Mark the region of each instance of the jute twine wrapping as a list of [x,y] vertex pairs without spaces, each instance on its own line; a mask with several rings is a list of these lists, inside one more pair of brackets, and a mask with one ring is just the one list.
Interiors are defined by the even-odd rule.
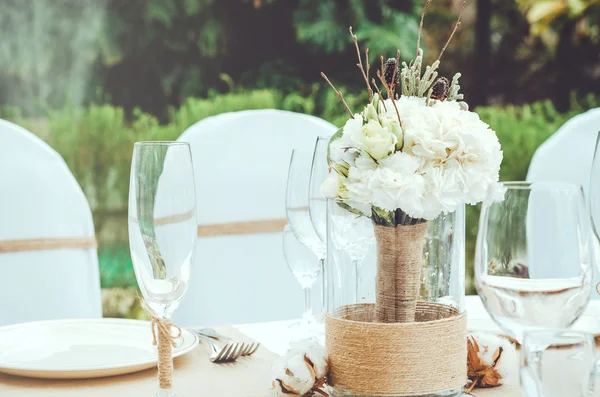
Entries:
[[[151,317],[151,323],[153,339],[153,345],[157,346],[158,354],[158,373],[159,385],[161,389],[170,389],[172,385],[173,359],[171,354],[172,347],[176,347],[175,340],[181,337],[181,328],[173,324],[170,320],[157,317],[144,301],[141,305]],[[174,327],[177,331],[177,335],[172,335],[171,330]]]
[[326,318],[326,344],[329,357],[330,374],[327,382],[337,390],[367,396],[418,396],[460,389],[465,385],[467,377],[466,313],[461,314],[454,308],[440,304],[425,302],[417,302],[414,323],[385,323],[373,322],[376,318],[375,308],[373,304],[362,304],[342,306]]
[[421,282],[423,241],[428,228],[428,222],[419,224],[404,226],[400,225],[395,227],[376,225],[375,232],[377,247],[376,305],[376,315],[379,322],[389,323],[402,322],[400,323],[414,322],[417,299]]

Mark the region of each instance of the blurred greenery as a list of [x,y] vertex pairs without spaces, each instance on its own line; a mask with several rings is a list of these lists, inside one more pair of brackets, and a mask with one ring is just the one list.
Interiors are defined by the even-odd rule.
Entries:
[[[0,0],[0,117],[16,122],[42,137],[64,157],[91,204],[100,244],[101,281],[106,293],[105,309],[112,315],[135,315],[135,282],[127,246],[126,208],[132,145],[137,140],[173,140],[195,122],[220,113],[250,109],[275,108],[316,115],[339,126],[348,118],[335,93],[320,79],[319,72],[326,72],[353,110],[358,111],[368,99],[356,64],[356,50],[347,28],[352,25],[363,50],[370,48],[371,74],[379,65],[379,56],[393,57],[399,47],[403,61],[414,57],[419,22],[424,1],[349,0]],[[440,73],[449,76],[461,71],[461,90],[470,106],[496,131],[504,149],[501,180],[524,180],[534,150],[570,117],[598,105],[598,96],[581,96],[588,92],[600,93],[600,0],[475,0],[468,3],[461,26],[444,55]],[[425,19],[425,28],[421,42],[428,64],[435,60],[453,28],[462,0],[433,1]],[[472,279],[472,263],[478,207],[467,208],[467,276]]]
[[[123,288],[136,286],[127,244],[126,228],[126,208],[132,144],[138,140],[174,140],[188,127],[200,120],[224,112],[258,108],[273,108],[313,114],[340,126],[346,121],[347,116],[336,95],[328,91],[321,96],[316,84],[307,97],[297,93],[285,94],[275,90],[238,90],[224,94],[212,94],[209,99],[187,98],[180,107],[170,109],[168,123],[159,123],[158,118],[136,109],[128,119],[123,109],[106,104],[83,107],[69,106],[59,110],[49,110],[43,119],[24,118],[16,107],[0,108],[0,117],[11,120],[26,127],[46,140],[63,156],[82,187],[92,207],[96,229],[100,240],[100,254],[101,281],[104,288]],[[505,155],[501,171],[501,180],[524,180],[531,159],[536,149],[568,119],[588,109],[600,106],[600,97],[589,95],[579,99],[573,94],[569,112],[559,112],[549,100],[521,106],[491,107],[479,107],[476,112],[496,131]],[[472,280],[472,265],[479,207],[467,207],[467,278]],[[357,109],[366,101],[365,93],[355,94],[346,91],[345,97],[350,107]],[[472,282],[468,281],[468,292],[474,293]]]

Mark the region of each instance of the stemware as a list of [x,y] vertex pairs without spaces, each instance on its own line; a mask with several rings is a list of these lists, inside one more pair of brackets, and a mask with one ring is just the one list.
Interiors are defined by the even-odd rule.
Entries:
[[[326,253],[326,247],[323,241],[317,233],[310,218],[309,205],[310,170],[313,157],[312,152],[294,149],[291,155],[289,167],[286,194],[286,212],[289,225],[291,230],[298,240],[313,252],[316,256],[321,272],[323,272]],[[322,294],[321,310],[324,311],[325,281],[325,277],[322,277],[323,281],[321,286]]]
[[593,230],[596,238],[600,238],[600,133],[599,131],[596,143],[591,170],[588,191],[589,210],[590,212]]
[[[130,251],[137,281],[144,299],[152,316],[164,320],[170,320],[173,311],[177,308],[187,289],[193,259],[195,242],[197,233],[195,188],[191,152],[188,144],[180,142],[138,142],[134,146],[130,183],[128,216]],[[161,388],[156,396],[163,397],[171,397],[175,395],[171,388]],[[159,374],[173,365],[161,368],[164,364],[159,359]]]
[[327,154],[330,137],[318,137],[315,144],[310,170],[309,191],[309,213],[310,219],[317,234],[323,243],[326,244],[326,226],[327,222],[326,218],[327,204],[325,195],[321,192],[321,187],[328,175],[329,171],[329,165],[327,159]]
[[374,226],[370,217],[359,214],[346,210],[347,204],[344,200],[334,199],[327,199],[330,222],[330,237],[335,248],[334,255],[338,257],[337,262],[344,260],[338,256],[343,254],[349,259],[355,273],[355,300],[358,304],[362,297],[360,293],[361,279],[361,266],[371,247],[375,242]]
[[314,323],[314,319],[312,315],[311,300],[311,289],[321,272],[320,264],[311,250],[299,241],[293,233],[290,225],[285,225],[283,232],[283,252],[287,265],[304,292],[304,311],[302,320],[292,325],[295,326],[300,326],[309,333],[311,327]]
[[559,183],[537,183],[516,182],[502,184],[505,191],[503,201],[484,203],[480,217],[475,259],[475,278],[477,290],[487,310],[500,327],[512,337],[521,342],[525,331],[556,329],[569,327],[582,313],[588,301],[591,290],[591,270],[592,248],[589,221],[581,188],[575,185]]
[[[596,368],[596,350],[594,337],[592,334],[562,330],[549,337],[547,331],[532,331],[525,334],[523,343],[521,347],[523,359],[521,360],[520,377],[521,389],[524,397],[561,397],[565,396],[582,397],[592,396],[595,388]],[[547,348],[543,350],[541,372],[536,362],[539,352],[538,345],[544,345],[551,344],[561,348]]]

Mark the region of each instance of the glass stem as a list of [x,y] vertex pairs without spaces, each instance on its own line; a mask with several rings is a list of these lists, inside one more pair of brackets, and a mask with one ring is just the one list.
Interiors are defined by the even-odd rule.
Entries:
[[359,303],[360,299],[359,292],[360,282],[361,282],[360,278],[360,274],[359,261],[357,260],[352,260],[353,264],[354,264],[356,280],[355,291],[355,297],[356,303]]
[[304,308],[303,319],[306,321],[310,321],[312,316],[311,299],[311,289],[309,288],[304,288]]
[[538,345],[530,348],[530,353],[521,358],[530,362],[525,362],[525,366],[529,368],[533,373],[534,376],[535,388],[537,392],[536,396],[543,397],[542,367],[542,355],[546,346]]
[[323,317],[327,309],[327,301],[326,297],[327,289],[327,280],[325,268],[325,258],[321,258],[319,259],[320,263],[322,278],[321,289],[321,311],[320,315]]

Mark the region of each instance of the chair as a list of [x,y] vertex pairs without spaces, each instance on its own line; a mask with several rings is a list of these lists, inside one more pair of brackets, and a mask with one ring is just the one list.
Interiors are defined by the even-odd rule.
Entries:
[[[596,142],[600,128],[600,107],[576,116],[569,120],[563,125],[538,148],[534,154],[528,170],[527,181],[534,182],[563,182],[576,184],[582,186],[586,197],[589,189],[591,169]],[[532,241],[533,245],[537,243],[540,247],[544,246],[544,240],[541,236],[539,241]],[[598,271],[594,266],[594,286],[598,279]],[[592,292],[591,299],[599,299],[598,293]],[[575,225],[565,225],[565,230],[571,227]],[[551,261],[554,259],[548,256],[547,260]],[[543,250],[538,250],[541,254]]]
[[0,248],[0,325],[31,321],[70,318],[93,318],[102,316],[98,262],[91,211],[83,192],[60,155],[35,135],[20,127],[0,119]]
[[[302,291],[286,266],[282,251],[282,229],[287,222],[285,218],[285,192],[289,162],[292,148],[313,149],[317,136],[331,136],[336,130],[336,126],[312,116],[277,110],[253,110],[230,113],[216,123],[210,118],[198,122],[183,133],[178,140],[190,142],[194,165],[197,196],[197,218],[199,226],[194,265],[188,290],[173,318],[179,325],[241,323],[299,318],[302,311]],[[313,296],[321,296],[316,282]]]
[[534,154],[528,170],[527,181],[536,182],[566,182],[582,185],[586,194],[590,180],[590,174],[596,140],[600,129],[600,107],[576,116],[569,120],[562,126],[539,147]]

